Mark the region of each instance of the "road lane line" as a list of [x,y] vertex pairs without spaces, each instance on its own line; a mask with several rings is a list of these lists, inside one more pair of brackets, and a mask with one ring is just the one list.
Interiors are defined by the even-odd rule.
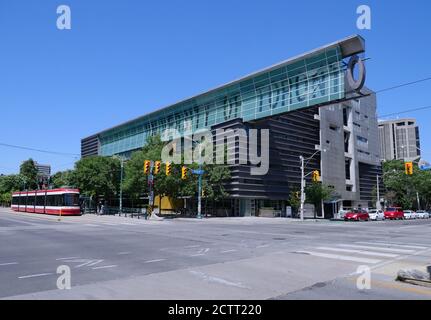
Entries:
[[106,266],[94,267],[91,269],[95,270],[100,269],[113,268],[118,266],[116,265],[108,265],[110,266]]
[[363,255],[376,256],[392,258],[398,257],[400,255],[396,254],[387,253],[377,252],[367,251],[352,249],[345,249],[329,247],[317,247],[317,249],[321,250],[338,252],[353,253],[361,254]]
[[337,246],[346,247],[356,248],[363,249],[369,249],[379,251],[383,251],[401,253],[414,253],[415,251],[416,250],[412,250],[393,248],[386,248],[374,246],[355,245],[345,244],[340,244]]
[[80,257],[67,257],[63,258],[59,258],[55,260],[57,261],[66,260],[74,259],[78,259]]
[[152,263],[164,261],[167,259],[155,259],[153,260],[145,261],[144,263],[148,264],[146,263]]
[[40,277],[44,276],[53,275],[53,273],[44,273],[40,274],[35,274],[31,275],[23,276],[18,277],[18,279],[25,279],[29,278]]
[[3,266],[16,265],[19,263],[17,262],[11,262],[9,263],[0,263],[0,266]]
[[189,256],[191,257],[203,256],[206,254],[202,253],[197,254],[191,255]]
[[416,249],[421,249],[421,250],[429,248],[429,247],[422,246],[408,245],[399,244],[393,243],[375,242],[355,242],[360,244],[377,245],[386,245],[390,247],[394,246],[395,247],[407,248]]
[[220,253],[226,253],[235,252],[238,250],[233,249],[231,250],[220,251],[222,252]]
[[296,253],[308,254],[314,256],[325,258],[340,260],[347,261],[358,262],[362,263],[375,264],[381,262],[381,260],[365,258],[361,258],[352,256],[348,256],[332,254],[328,254],[324,253],[309,251],[296,251]]
[[116,254],[120,255],[124,255],[131,254],[131,252],[120,252]]

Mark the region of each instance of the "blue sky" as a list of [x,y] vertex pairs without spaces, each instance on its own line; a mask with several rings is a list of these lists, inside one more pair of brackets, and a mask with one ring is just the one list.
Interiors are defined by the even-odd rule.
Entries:
[[[23,1],[0,0],[0,142],[62,152],[79,154],[81,138],[184,98],[188,97],[293,56],[353,34],[361,34],[367,40],[367,86],[375,90],[431,76],[430,50],[431,2],[426,0],[398,1],[304,1],[273,0],[257,1],[197,0],[177,1],[101,0]],[[378,94],[378,113],[382,115],[406,109],[431,105],[431,81]],[[13,149],[0,146],[0,173],[17,173],[20,162],[30,157],[40,162],[53,164],[53,172],[73,167],[74,157]],[[402,115],[417,118],[420,124],[423,153],[431,161],[431,109]],[[72,12],[72,30],[61,31],[56,28],[57,5],[68,4]],[[370,5],[372,12],[372,30],[356,29],[356,8],[362,4]]]

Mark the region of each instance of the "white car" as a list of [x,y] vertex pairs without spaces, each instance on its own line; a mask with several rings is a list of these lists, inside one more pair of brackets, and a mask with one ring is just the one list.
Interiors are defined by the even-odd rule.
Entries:
[[407,219],[416,219],[417,215],[414,211],[410,210],[405,210],[403,211],[404,215],[404,218]]
[[427,212],[423,210],[420,210],[416,212],[416,213],[418,217],[418,218],[422,219],[426,219],[430,218],[430,214]]
[[370,209],[368,213],[369,213],[370,220],[376,220],[374,221],[381,220],[385,220],[384,212],[381,210],[374,209]]

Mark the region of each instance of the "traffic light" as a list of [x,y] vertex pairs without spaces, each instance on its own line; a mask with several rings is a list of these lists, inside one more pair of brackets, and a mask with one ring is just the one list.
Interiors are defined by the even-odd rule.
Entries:
[[413,163],[411,162],[406,162],[405,165],[405,171],[406,175],[413,175]]
[[312,176],[312,181],[315,182],[319,182],[320,180],[320,174],[318,170],[314,170],[316,171],[313,171]]
[[154,172],[154,174],[159,174],[161,169],[161,161],[155,161]]
[[166,176],[170,176],[172,172],[172,164],[170,162],[166,162],[165,166],[165,170]]
[[144,174],[149,174],[150,172],[151,161],[149,160],[145,160],[144,165]]
[[188,168],[186,166],[182,166],[182,168],[181,173],[182,173],[181,177],[183,180],[187,179]]

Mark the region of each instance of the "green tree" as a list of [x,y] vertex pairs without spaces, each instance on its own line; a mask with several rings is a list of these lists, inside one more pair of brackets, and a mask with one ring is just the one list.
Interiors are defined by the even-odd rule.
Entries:
[[[212,202],[212,207],[214,208],[216,203],[219,203],[223,200],[229,195],[226,191],[225,186],[226,182],[230,179],[231,175],[230,170],[226,165],[208,164],[202,167],[205,172],[202,178],[202,187],[204,198],[205,203],[205,207],[207,207],[208,202]],[[193,184],[194,190],[189,190],[194,194],[196,194],[197,185]],[[196,176],[196,181],[198,178]]]
[[64,187],[66,186],[70,187],[74,187],[76,183],[75,178],[75,171],[73,170],[67,170],[65,171],[60,171],[54,174],[51,178],[51,182],[53,187],[56,188]]
[[399,160],[395,160],[391,161],[388,161],[383,164],[384,178],[384,185],[387,190],[386,199],[389,205],[399,206],[405,209],[418,209],[417,196],[418,192],[421,199],[421,208],[429,208],[431,204],[431,172],[419,170],[418,166],[414,164],[414,170],[413,175],[409,175],[405,174],[405,169],[404,162]]
[[300,207],[300,191],[295,189],[296,190],[292,190],[289,195],[288,202],[291,207],[293,212],[298,212],[298,211]]
[[25,189],[29,189],[28,190],[37,188],[37,179],[38,171],[35,165],[35,164],[34,160],[30,158],[30,159],[23,162],[20,167],[20,174],[23,178],[24,179]]
[[24,187],[23,181],[23,177],[19,175],[7,175],[3,176],[0,176],[0,204],[4,206],[8,206],[10,205],[11,197],[12,192],[18,191],[23,189]]
[[329,200],[334,194],[334,189],[329,187],[322,183],[318,182],[313,182],[312,184],[307,186],[305,191],[306,195],[306,202],[314,205],[314,218],[318,217],[317,216],[317,210],[321,209],[322,200],[323,201]]
[[120,182],[120,161],[116,158],[97,156],[87,157],[80,160],[75,164],[75,171],[72,176],[75,186],[80,189],[81,194],[98,198],[101,196],[106,199],[111,198],[118,193]]

